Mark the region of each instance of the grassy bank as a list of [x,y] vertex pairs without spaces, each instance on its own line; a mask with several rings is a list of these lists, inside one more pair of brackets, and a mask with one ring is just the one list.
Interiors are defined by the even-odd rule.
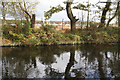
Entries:
[[56,30],[54,26],[50,25],[42,26],[41,28],[37,29],[28,28],[24,27],[14,27],[9,25],[5,25],[3,28],[2,47],[3,46],[29,46],[46,45],[51,45],[68,44],[79,44],[92,43],[99,44],[116,43],[120,42],[118,41],[120,37],[118,34],[119,34],[120,28],[116,27],[113,28],[113,27],[99,29],[94,27],[94,28],[92,27],[87,30],[76,30],[76,32],[75,33],[71,33],[68,31],[66,32],[65,30],[59,31]]

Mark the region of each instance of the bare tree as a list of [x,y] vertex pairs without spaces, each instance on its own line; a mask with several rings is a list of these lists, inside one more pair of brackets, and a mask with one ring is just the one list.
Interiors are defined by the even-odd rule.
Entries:
[[111,4],[111,1],[110,3],[111,0],[108,0],[106,3],[106,4],[103,10],[101,19],[99,27],[100,28],[104,27],[106,18],[107,13],[110,8]]
[[31,28],[34,28],[35,22],[35,14],[32,14],[32,16],[28,10],[27,10],[26,6],[26,2],[24,0],[24,8],[20,2],[19,5],[21,9],[25,14],[25,16],[27,23],[30,23],[31,24]]
[[116,10],[114,14],[108,21],[106,27],[108,27],[110,22],[117,16],[119,7],[119,3],[118,2]]
[[71,31],[72,32],[74,32],[76,28],[76,22],[80,19],[76,19],[76,16],[73,15],[72,9],[76,9],[81,10],[88,11],[87,7],[84,5],[79,3],[79,4],[71,8],[71,5],[75,3],[72,2],[75,0],[66,0],[68,1],[64,2],[66,6],[65,8],[59,5],[57,7],[53,7],[48,11],[46,11],[45,15],[46,19],[48,19],[53,15],[51,14],[57,13],[63,10],[66,10],[68,18],[70,19]]
[[5,20],[6,12],[5,12],[6,10],[5,6],[5,2],[2,2],[2,11],[3,23]]
[[76,28],[76,22],[80,19],[76,19],[75,15],[74,17],[71,9],[71,5],[73,2],[73,0],[68,0],[67,5],[66,3],[66,7],[67,15],[70,20],[71,28],[71,32],[74,32]]
[[[32,1],[32,3],[24,1],[22,2],[2,2],[2,12],[3,20],[5,20],[6,13],[7,15],[8,13],[8,15],[13,17],[14,18],[16,19],[14,20],[21,19],[21,17],[25,19],[27,24],[30,24],[31,28],[33,28],[35,24],[35,13],[34,15],[35,8],[38,3],[39,2],[35,2],[33,3]],[[6,12],[6,8],[8,8],[10,9],[7,9],[7,13]]]
[[119,0],[118,5],[118,27],[120,27],[120,0]]

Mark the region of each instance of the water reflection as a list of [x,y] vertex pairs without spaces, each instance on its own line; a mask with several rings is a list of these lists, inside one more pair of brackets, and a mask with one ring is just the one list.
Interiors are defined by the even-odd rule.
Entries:
[[27,47],[17,48],[2,48],[2,68],[2,77],[5,78],[47,78],[63,78],[67,79],[71,78],[75,79],[80,78],[113,78],[120,77],[120,67],[119,69],[120,63],[120,56],[119,49],[120,49],[118,45],[114,46],[104,45],[85,45],[73,46],[69,45],[67,46],[63,45],[65,46],[45,46],[26,48]]
[[0,46],[0,80],[2,79],[2,48]]

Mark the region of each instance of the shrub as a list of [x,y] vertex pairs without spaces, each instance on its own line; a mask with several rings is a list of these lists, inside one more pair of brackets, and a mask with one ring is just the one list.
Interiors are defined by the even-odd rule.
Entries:
[[[28,28],[26,32],[22,31],[24,29],[23,27],[19,28],[15,28],[11,27],[8,23],[6,26],[5,24],[3,29],[4,35],[3,33],[4,37],[15,42],[20,42],[21,44],[34,45],[38,45],[42,43],[43,44],[54,44],[62,42],[71,41],[69,42],[76,41],[90,43],[96,43],[113,42],[118,42],[118,40],[120,37],[118,34],[118,33],[120,29],[120,28],[107,28],[99,29],[93,28],[95,29],[90,28],[89,30],[83,30],[77,31],[77,32],[73,34],[74,33],[63,33],[59,31],[57,31],[55,27],[51,25],[46,25],[36,29],[30,28]],[[19,30],[21,32],[16,32]]]

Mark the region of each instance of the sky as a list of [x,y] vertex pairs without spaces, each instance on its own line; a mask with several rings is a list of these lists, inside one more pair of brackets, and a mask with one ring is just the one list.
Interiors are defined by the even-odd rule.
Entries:
[[[59,5],[59,4],[63,6],[64,8],[65,6],[65,4],[63,2],[68,0],[38,0],[39,3],[36,8],[37,10],[36,9],[36,14],[37,18],[35,19],[40,20],[44,20],[45,19],[44,16],[44,11],[48,11],[50,8],[51,5],[52,7],[55,6]],[[69,19],[68,19],[66,11],[65,10],[58,13],[53,14],[52,17],[48,20],[56,21],[60,21],[64,20],[65,21],[69,21]],[[82,16],[81,15],[82,11],[81,13],[81,10],[72,10],[74,15],[77,16],[75,17],[81,19]],[[99,2],[100,1],[101,2],[105,2],[108,0],[89,0],[90,3],[95,4]],[[86,2],[88,2],[88,0],[74,0],[74,3],[79,2],[79,3],[83,3],[83,2],[87,4]],[[86,22],[87,18],[87,12],[82,13],[84,14],[84,19]],[[90,19],[92,19],[93,16],[95,16],[92,12],[91,15]],[[103,3],[104,4],[99,4],[102,6],[106,5]],[[97,17],[96,21],[97,19],[97,22],[100,21]],[[110,1],[114,1],[116,0],[112,0]],[[93,10],[96,8],[92,9]]]
[[[37,21],[38,20],[44,20],[45,19],[44,16],[44,12],[49,10],[51,6],[54,7],[52,6],[56,6],[60,4],[61,6],[65,7],[66,6],[63,2],[68,0],[26,0],[25,1],[32,2],[36,2],[40,3],[36,6],[35,10],[36,8],[35,12]],[[51,18],[48,20],[53,21],[60,21],[64,20],[65,21],[69,21],[68,17],[67,16],[66,10],[62,11],[58,13],[53,14]],[[75,17],[81,19],[82,15],[81,17],[82,13],[81,10],[72,10],[74,15],[75,16],[77,16]],[[99,2],[100,1],[106,2],[108,0],[89,0],[90,3],[95,4]],[[78,2],[79,3],[83,3],[83,2],[87,4],[86,2],[88,2],[88,0],[74,0],[74,3]],[[83,12],[84,16],[84,19],[86,22],[87,18],[87,12]],[[91,14],[90,19],[95,15],[93,13],[89,13]],[[21,1],[19,0],[6,0],[9,1]],[[103,6],[106,4],[101,4],[99,5]],[[96,18],[97,22],[99,21],[97,17],[96,16],[97,20]],[[96,8],[91,9],[93,10]]]
[[[37,8],[36,12],[37,10],[36,15],[38,20],[41,20],[42,19],[43,21],[44,17],[43,18],[44,15],[44,11],[48,11],[50,8],[50,6],[56,6],[60,4],[61,5],[64,7],[65,7],[65,4],[63,2],[67,0],[39,0],[39,6],[38,4],[36,8]],[[69,20],[67,16],[65,9],[64,11],[62,11],[58,13],[53,14],[53,15],[50,19],[50,20],[57,21],[62,21],[60,20],[64,19],[64,21],[68,21]],[[78,18],[78,15],[80,18],[81,12],[80,10],[73,10],[73,14]],[[80,3],[88,1],[88,0],[74,0],[74,2],[79,2]],[[91,3],[96,3],[99,1],[97,0],[89,0],[90,2]],[[86,13],[85,14],[86,16]]]

